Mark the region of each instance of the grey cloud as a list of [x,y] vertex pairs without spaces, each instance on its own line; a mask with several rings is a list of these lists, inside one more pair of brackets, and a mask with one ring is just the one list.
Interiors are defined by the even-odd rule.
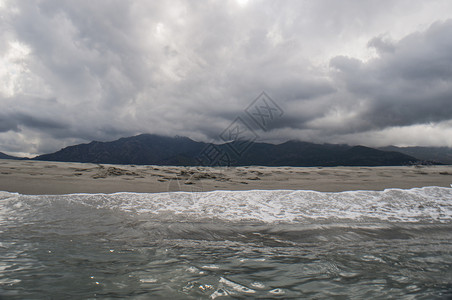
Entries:
[[[448,83],[452,82],[452,41],[448,37],[452,29],[452,20],[433,24],[427,31],[410,35],[391,46],[391,51],[382,51],[380,57],[364,62],[352,58],[342,57],[336,57],[331,60],[331,66],[339,70],[338,81],[344,83],[352,98],[365,102],[367,110],[357,117],[367,121],[367,129],[373,129],[444,121],[452,118],[452,107],[449,103],[452,99],[452,87]],[[377,38],[371,40],[370,45],[375,46],[376,41],[382,41]],[[386,46],[378,45],[379,49]]]
[[17,122],[18,124],[40,130],[62,129],[66,129],[68,126],[67,124],[60,122],[57,121],[50,118],[42,117],[35,116],[27,114],[20,114],[22,113],[15,115],[14,118]]
[[7,115],[3,114],[0,114],[0,132],[17,131],[15,132],[19,131],[18,123],[17,123],[16,119],[12,116]]
[[[52,147],[56,149],[75,141],[108,140],[145,132],[172,135],[184,135],[203,140],[214,139],[238,116],[242,116],[245,109],[261,91],[266,91],[284,110],[284,117],[272,123],[267,132],[259,132],[262,139],[278,137],[282,141],[291,138],[315,140],[382,128],[445,120],[451,116],[450,108],[444,106],[450,98],[451,60],[450,21],[437,23],[424,32],[413,33],[402,39],[392,39],[386,23],[404,16],[404,9],[422,9],[430,5],[420,1],[398,0],[383,4],[379,1],[289,1],[282,3],[255,0],[241,6],[234,0],[224,1],[64,1],[58,0],[34,1],[8,1],[8,8],[0,20],[0,56],[8,52],[8,41],[17,41],[27,46],[31,52],[23,60],[24,70],[13,96],[0,94],[0,148],[5,140],[12,146],[14,138],[19,142],[18,131],[40,142],[23,151],[42,152]],[[368,47],[378,50],[379,57],[366,62],[357,57],[337,56],[330,60],[331,70],[325,67],[334,52],[350,41],[356,44],[356,40],[368,40]],[[443,8],[448,1],[440,2],[436,6]]]
[[63,114],[67,113],[59,107],[57,101],[54,99],[45,99],[27,96],[13,96],[15,97],[0,98],[4,109],[3,113],[0,116],[0,122],[2,131],[8,131],[10,130],[18,132],[24,127],[33,128],[37,130],[51,131],[56,129],[61,130],[67,129],[70,125],[68,118]]
[[384,54],[385,52],[389,52],[391,53],[395,51],[395,47],[391,41],[380,36],[379,37],[375,37],[369,41],[367,45],[370,47],[374,47],[380,54]]

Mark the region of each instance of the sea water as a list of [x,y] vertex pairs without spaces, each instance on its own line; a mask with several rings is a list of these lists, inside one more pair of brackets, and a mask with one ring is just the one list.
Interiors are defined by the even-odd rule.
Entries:
[[0,299],[109,299],[120,298],[143,299],[243,299],[247,298],[288,299],[450,299],[452,295],[452,188],[426,187],[406,190],[364,191],[325,193],[310,191],[222,191],[191,193],[178,192],[151,194],[124,193],[108,194],[78,194],[58,196],[29,196],[0,191]]

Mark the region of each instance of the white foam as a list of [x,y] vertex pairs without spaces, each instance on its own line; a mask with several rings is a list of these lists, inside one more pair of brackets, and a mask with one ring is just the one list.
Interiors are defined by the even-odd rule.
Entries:
[[248,294],[252,294],[256,293],[256,291],[234,282],[224,278],[225,277],[221,277],[219,281],[219,283],[221,283],[228,287],[237,292]]
[[201,269],[208,270],[217,270],[221,268],[217,265],[205,265],[201,267]]
[[[400,189],[389,189],[382,191],[353,191],[333,193],[310,191],[275,190],[227,191],[198,192],[194,193],[180,192],[149,194],[132,193],[98,194],[78,194],[59,196],[26,196],[9,193],[10,199],[15,199],[15,206],[20,206],[22,201],[29,203],[36,199],[40,203],[44,202],[63,201],[90,206],[99,209],[114,209],[139,214],[149,214],[159,217],[178,218],[191,221],[195,220],[216,219],[235,222],[246,221],[271,222],[311,222],[317,220],[355,220],[359,221],[372,219],[399,222],[436,222],[447,223],[452,221],[452,188],[436,187],[425,187],[404,190]],[[2,199],[9,198],[7,193],[1,191],[0,195]]]
[[265,285],[263,283],[259,282],[254,282],[250,284],[252,287],[259,289],[264,289],[265,287]]

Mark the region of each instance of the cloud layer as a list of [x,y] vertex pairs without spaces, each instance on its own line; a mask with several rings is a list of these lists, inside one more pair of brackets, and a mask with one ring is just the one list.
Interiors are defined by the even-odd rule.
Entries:
[[273,2],[269,1],[173,1],[166,3],[154,1],[0,1],[0,151],[16,154],[29,154],[51,152],[70,144],[93,140],[109,140],[145,132],[169,135],[184,135],[199,140],[214,140],[264,89],[284,111],[284,116],[265,132],[255,128],[261,140],[279,142],[291,138],[319,142],[339,142],[372,145],[452,145],[452,42],[450,38],[452,5],[449,1],[392,1],[388,4],[377,1],[300,1]]

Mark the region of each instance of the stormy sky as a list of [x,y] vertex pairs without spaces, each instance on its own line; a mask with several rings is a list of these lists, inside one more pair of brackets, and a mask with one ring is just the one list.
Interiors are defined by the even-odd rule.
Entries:
[[310,1],[261,1],[257,0],[201,1],[44,0],[40,1],[16,0],[0,0],[0,151],[17,155],[31,155],[52,152],[69,145],[96,140],[105,141],[143,133],[187,136],[198,141],[218,141],[221,133],[238,117],[244,116],[245,109],[264,90],[282,110],[283,116],[265,128],[252,127],[260,141],[281,142],[291,139],[318,142],[361,144],[371,146],[397,145],[452,146],[452,1],[381,0],[351,1],[322,0]]

